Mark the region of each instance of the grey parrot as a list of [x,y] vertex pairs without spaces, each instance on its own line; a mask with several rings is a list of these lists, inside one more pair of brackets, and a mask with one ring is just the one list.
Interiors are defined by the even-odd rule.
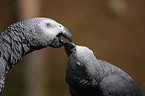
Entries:
[[142,96],[142,94],[140,90],[134,80],[126,73],[119,68],[105,61],[99,60],[94,56],[93,51],[88,48],[84,46],[79,46],[69,42],[64,44],[65,45],[65,49],[68,56],[68,62],[66,71],[66,75],[65,79],[67,84],[68,84],[71,95],[72,96]]
[[23,21],[17,22],[11,25],[4,31],[0,34],[0,94],[1,94],[4,87],[5,82],[5,78],[6,74],[21,58],[25,55],[35,50],[38,50],[44,48],[48,46],[55,48],[61,47],[63,44],[63,39],[60,37],[62,36],[69,40],[70,42],[72,39],[72,38],[71,34],[68,29],[61,24],[53,20],[52,19],[39,17],[40,18],[36,18],[28,19]]

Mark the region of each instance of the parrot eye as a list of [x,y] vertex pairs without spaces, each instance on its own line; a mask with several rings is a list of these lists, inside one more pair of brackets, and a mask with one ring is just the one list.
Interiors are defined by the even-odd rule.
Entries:
[[79,62],[76,62],[76,66],[80,68],[84,67],[82,66],[84,65],[80,63],[82,62],[77,61]]
[[76,62],[76,64],[79,68],[81,66],[80,62]]
[[51,24],[50,23],[46,23],[45,25],[47,28],[51,27]]

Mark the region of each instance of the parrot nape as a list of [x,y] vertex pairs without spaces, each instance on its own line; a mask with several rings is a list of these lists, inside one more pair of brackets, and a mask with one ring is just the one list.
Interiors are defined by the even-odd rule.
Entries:
[[68,62],[66,71],[66,75],[65,79],[67,84],[68,84],[71,95],[72,96],[142,96],[142,94],[140,90],[134,80],[126,73],[119,68],[105,61],[99,60],[94,56],[93,51],[88,48],[84,46],[79,46],[69,42],[68,42],[63,45],[65,45],[65,49],[68,56]]
[[6,73],[25,55],[35,50],[38,50],[44,48],[48,46],[55,48],[58,48],[62,46],[63,44],[63,39],[60,37],[62,36],[69,40],[70,41],[72,41],[72,37],[71,34],[68,29],[61,24],[52,19],[40,17],[36,18],[34,18],[25,20],[23,21],[17,22],[11,25],[4,31],[0,34],[0,94],[1,94],[4,87]]

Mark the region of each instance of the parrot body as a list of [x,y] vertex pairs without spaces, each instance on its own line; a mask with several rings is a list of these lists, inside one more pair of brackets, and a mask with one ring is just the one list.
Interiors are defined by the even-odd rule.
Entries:
[[6,73],[25,55],[36,50],[38,50],[44,48],[48,46],[56,48],[61,47],[63,44],[63,39],[59,36],[63,36],[70,41],[71,41],[71,34],[68,30],[67,28],[53,20],[48,18],[33,18],[31,19],[26,20],[18,22],[17,22],[11,25],[4,31],[0,34],[0,94],[1,94],[4,87]]
[[79,46],[69,42],[70,43],[65,43],[65,49],[68,56],[68,61],[66,73],[66,77],[65,78],[70,90],[71,96],[142,96],[142,94],[140,90],[134,80],[126,73],[119,68],[105,61],[99,60],[94,56],[93,51],[92,51],[88,48],[83,46]]

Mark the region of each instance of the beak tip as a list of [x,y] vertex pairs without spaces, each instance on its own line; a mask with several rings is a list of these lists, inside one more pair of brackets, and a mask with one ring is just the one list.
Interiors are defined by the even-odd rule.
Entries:
[[75,44],[70,42],[67,42],[64,44],[66,53],[68,57],[73,53],[73,49],[77,46]]
[[72,42],[72,36],[70,36],[69,41],[70,42]]

